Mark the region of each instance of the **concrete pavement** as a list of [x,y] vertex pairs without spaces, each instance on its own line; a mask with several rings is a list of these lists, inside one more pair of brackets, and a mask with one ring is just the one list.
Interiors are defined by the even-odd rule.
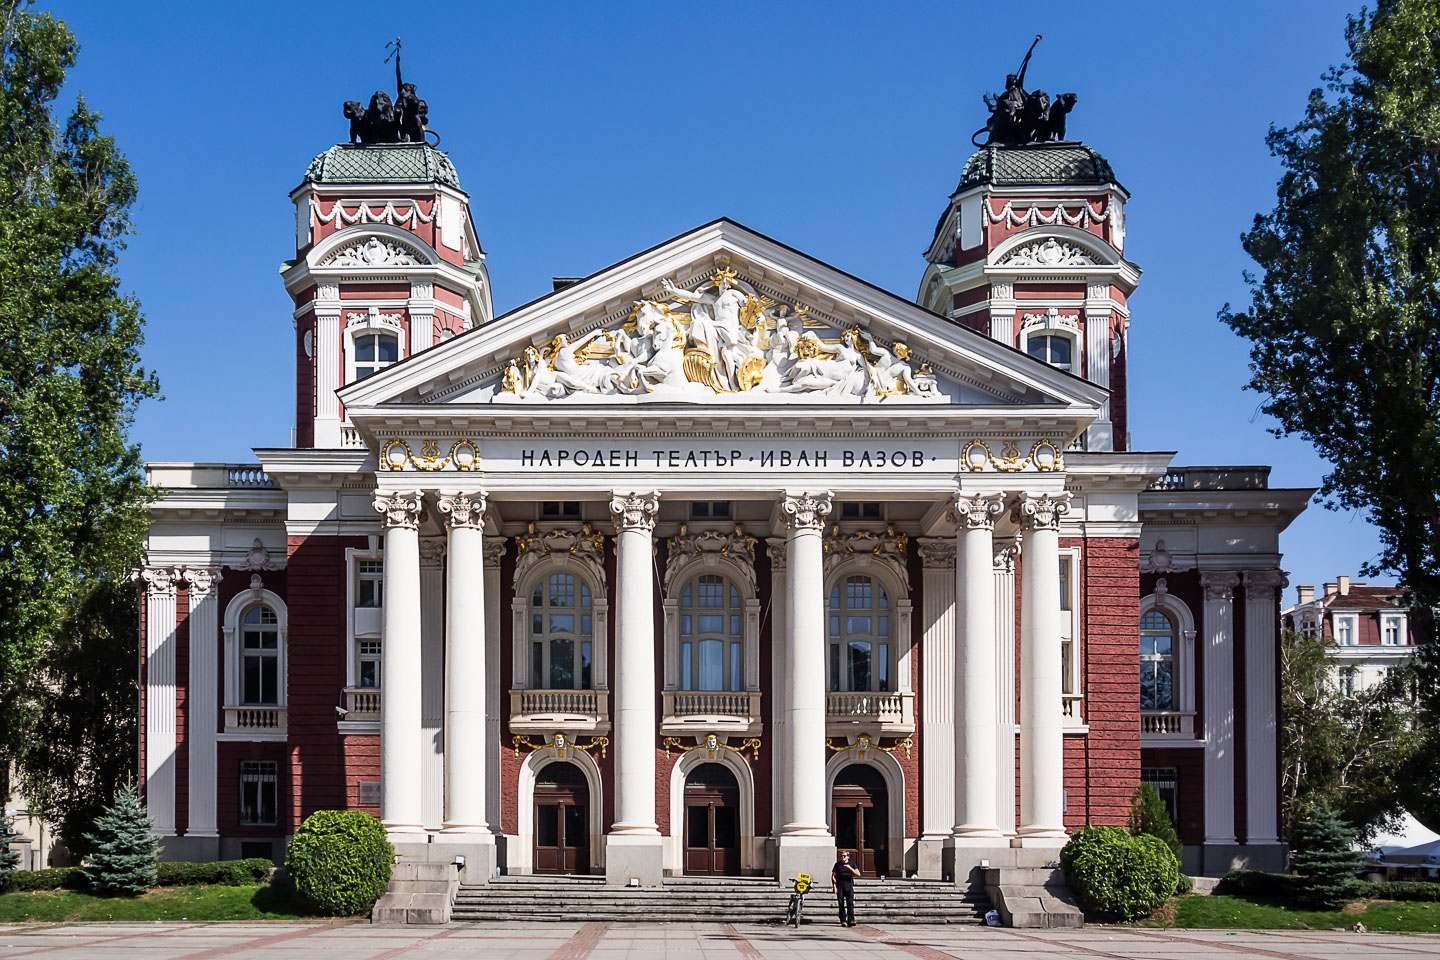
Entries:
[[1234,932],[1090,927],[1074,931],[1025,931],[967,926],[839,927],[827,918],[796,930],[769,924],[622,924],[549,922],[476,924],[460,923],[439,927],[378,926],[356,921],[309,923],[114,923],[0,926],[0,960],[33,956],[47,960],[226,960],[442,960],[473,957],[498,960],[852,960],[875,957],[891,960],[1038,960],[1042,958],[1120,958],[1124,960],[1235,960],[1255,957],[1288,960],[1412,960],[1440,956],[1440,935],[1298,931]]

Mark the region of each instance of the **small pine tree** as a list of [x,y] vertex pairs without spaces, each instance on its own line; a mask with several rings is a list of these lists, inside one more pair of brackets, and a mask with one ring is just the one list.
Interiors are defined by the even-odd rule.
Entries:
[[1360,891],[1359,875],[1363,862],[1361,855],[1353,849],[1354,831],[1331,809],[1322,806],[1309,818],[1297,823],[1294,834],[1296,850],[1293,859],[1294,868],[1299,875],[1298,894],[1305,903],[1317,908],[1335,909],[1353,900]]
[[127,786],[119,792],[114,803],[97,818],[94,831],[85,836],[93,852],[86,858],[84,873],[92,889],[101,894],[116,895],[139,895],[156,883],[160,841],[153,829],[153,824],[139,800],[133,786]]
[[20,851],[12,849],[11,845],[21,838],[14,828],[14,818],[10,811],[0,810],[0,872],[9,872],[17,870],[20,862]]
[[1133,796],[1128,828],[1132,835],[1147,835],[1155,837],[1167,845],[1179,862],[1182,854],[1182,845],[1163,799],[1152,784],[1142,783],[1136,789]]

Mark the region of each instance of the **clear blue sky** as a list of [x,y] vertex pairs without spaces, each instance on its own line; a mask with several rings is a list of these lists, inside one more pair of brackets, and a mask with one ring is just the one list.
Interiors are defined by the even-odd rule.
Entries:
[[[149,460],[251,460],[250,447],[289,445],[293,416],[291,307],[276,270],[294,251],[290,192],[314,155],[347,135],[340,103],[394,85],[382,46],[397,34],[405,39],[405,79],[415,82],[468,192],[493,281],[497,314],[548,291],[551,276],[582,276],[719,215],[728,216],[906,297],[915,295],[932,231],[986,114],[979,95],[1002,85],[1037,31],[1044,34],[1027,77],[1033,87],[1079,93],[1069,132],[1102,151],[1131,195],[1126,254],[1146,271],[1132,304],[1130,405],[1135,448],[1180,450],[1176,464],[1274,463],[1273,486],[1317,486],[1325,466],[1300,439],[1273,440],[1247,391],[1247,347],[1214,318],[1223,303],[1247,301],[1239,234],[1271,203],[1278,169],[1262,141],[1268,124],[1294,122],[1325,67],[1343,60],[1346,2],[1077,3],[396,3],[121,3],[90,0],[45,4],[70,23],[83,47],[72,80],[128,155],[141,184],[136,231],[121,270],[149,317],[145,362],[158,371],[166,399],[142,406],[135,432]],[[1356,569],[1377,550],[1365,519],[1312,506],[1282,539],[1292,583],[1318,583]]]

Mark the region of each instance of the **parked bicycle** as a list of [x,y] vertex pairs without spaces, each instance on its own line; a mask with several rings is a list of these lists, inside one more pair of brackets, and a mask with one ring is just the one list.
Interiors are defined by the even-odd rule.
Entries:
[[811,877],[807,874],[800,874],[794,881],[793,891],[789,900],[785,922],[798,928],[802,922],[804,897],[811,885]]

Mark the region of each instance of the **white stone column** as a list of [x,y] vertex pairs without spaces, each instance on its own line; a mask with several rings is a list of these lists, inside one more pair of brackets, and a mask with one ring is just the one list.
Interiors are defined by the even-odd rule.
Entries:
[[[961,496],[955,502],[957,525],[956,561],[957,633],[955,712],[955,822],[952,836],[955,846],[994,846],[1001,833],[997,823],[995,786],[992,780],[997,761],[996,646],[993,533],[995,516],[1003,509],[1003,496]],[[957,877],[963,865],[957,862]]]
[[445,746],[444,739],[445,711],[445,583],[444,568],[446,545],[443,539],[426,537],[419,540],[421,618],[420,628],[421,726],[416,746],[421,760],[422,821],[427,833],[440,830],[444,817]]
[[[1205,755],[1205,845],[1233,846],[1236,842],[1234,801],[1235,779],[1235,712],[1233,682],[1233,594],[1241,578],[1232,572],[1201,572],[1201,580],[1204,597],[1202,620],[1204,643],[1203,667]],[[1229,851],[1207,852],[1205,866],[1208,870],[1214,864],[1228,863]]]
[[791,781],[782,773],[788,769],[786,746],[788,741],[783,680],[787,673],[786,646],[788,541],[783,538],[772,538],[766,540],[766,548],[771,564],[771,595],[770,610],[772,669],[769,695],[770,725],[767,738],[771,744],[770,757],[772,776],[772,837],[778,837],[789,803],[788,791]]
[[636,878],[644,886],[661,884],[663,867],[662,843],[655,815],[656,742],[657,732],[656,699],[660,684],[655,665],[653,531],[659,505],[659,493],[616,493],[609,503],[616,527],[617,581],[614,722],[615,764],[615,818],[606,842],[606,882],[623,885]]
[[161,567],[145,567],[140,570],[139,576],[144,585],[146,610],[145,733],[145,800],[148,814],[153,819],[156,832],[163,836],[174,836],[176,827],[175,809],[176,779],[176,626],[177,620],[176,587],[179,570]]
[[956,758],[953,751],[955,723],[955,642],[956,542],[948,538],[923,538],[917,544],[922,563],[922,732],[924,749],[921,754],[922,817],[917,868],[919,877],[930,879],[943,877],[943,849],[954,828]]
[[345,362],[341,339],[341,306],[338,283],[319,283],[314,304],[315,329],[314,348],[316,404],[315,408],[314,447],[321,449],[333,449],[341,447],[341,405],[336,392],[340,386]]
[[[501,692],[500,644],[497,636],[501,613],[500,595],[501,581],[501,563],[506,547],[505,539],[500,537],[485,538],[483,549],[485,570],[485,605],[487,629],[486,660],[486,735],[488,744],[500,744]],[[498,832],[501,822],[502,799],[501,760],[499,747],[486,750],[486,821],[494,832]]]
[[826,778],[826,656],[822,530],[832,505],[830,493],[789,493],[781,503],[788,531],[786,634],[787,671],[779,683],[785,699],[787,767],[780,775],[789,778],[786,793],[788,802],[778,834],[778,878],[783,885],[801,872],[813,875],[823,886],[834,857],[834,841],[828,826]]
[[382,625],[382,675],[380,763],[381,781],[381,818],[394,843],[423,843],[422,766],[418,747],[422,727],[421,602],[418,524],[422,509],[422,493],[377,492],[373,507],[384,516],[384,601]]
[[[186,568],[184,577],[188,585],[189,617],[189,673],[186,702],[187,719],[186,734],[188,753],[188,813],[187,838],[218,838],[217,807],[217,728],[219,712],[219,633],[216,588],[223,577],[219,568]],[[219,856],[218,840],[213,846],[213,854]]]
[[1003,835],[1014,836],[1016,828],[1016,616],[1015,560],[1021,550],[1018,538],[1000,546],[995,555],[994,582],[996,621],[997,758],[996,787],[997,822]]
[[1069,509],[1070,494],[1024,496],[1016,507],[1026,536],[1022,568],[1020,758],[1020,825],[1017,832],[1021,846],[1057,846],[1065,843],[1062,661],[1058,539],[1060,519]]
[[[1279,724],[1277,694],[1277,618],[1276,590],[1284,588],[1285,576],[1279,570],[1246,571],[1244,575],[1245,594],[1245,657],[1246,671],[1245,720],[1247,748],[1246,776],[1247,788],[1246,822],[1246,844],[1278,844],[1278,780]],[[1278,869],[1266,864],[1262,869]]]

